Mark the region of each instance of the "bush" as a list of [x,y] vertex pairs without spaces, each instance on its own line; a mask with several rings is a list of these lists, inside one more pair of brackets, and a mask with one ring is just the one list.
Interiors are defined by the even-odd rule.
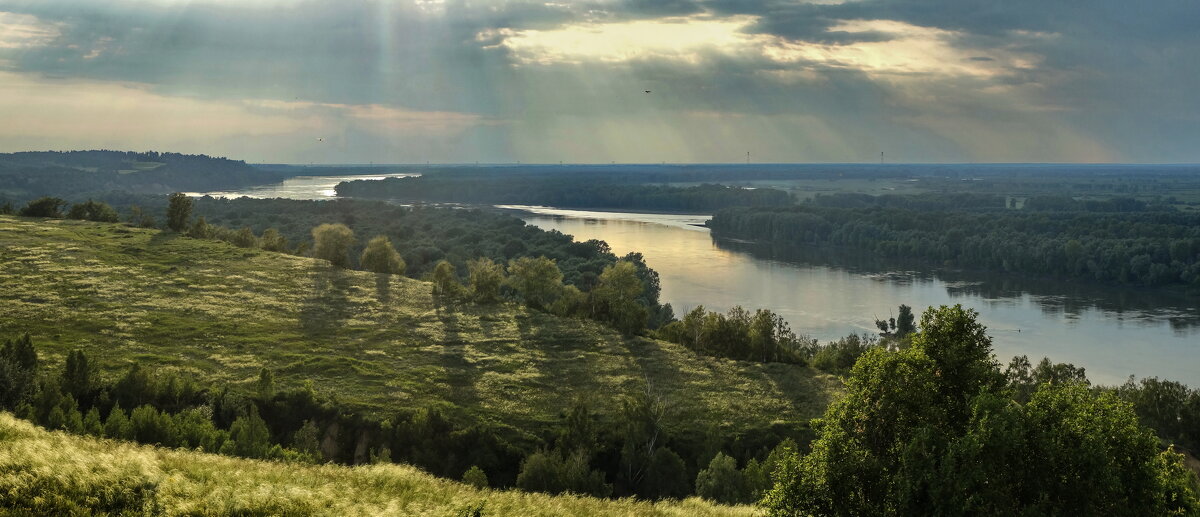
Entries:
[[336,267],[347,267],[349,263],[348,254],[350,248],[355,242],[354,232],[343,224],[323,224],[316,227],[311,231],[314,240],[313,257],[326,260]]
[[483,470],[477,466],[473,466],[465,472],[462,478],[462,482],[471,486],[482,489],[489,486],[488,478]]
[[101,202],[96,202],[89,199],[87,202],[73,205],[67,215],[68,219],[86,220],[100,222],[119,222],[119,217],[116,211],[110,206]]
[[745,485],[742,473],[737,468],[736,460],[722,453],[718,453],[709,464],[707,468],[700,471],[697,476],[696,483],[696,494],[701,497],[725,504],[737,504],[746,500]]
[[68,204],[65,200],[54,197],[42,197],[29,202],[25,207],[21,209],[18,215],[28,217],[55,218],[63,218],[62,209]]
[[405,273],[406,265],[400,255],[393,247],[388,237],[381,235],[373,238],[369,241],[361,256],[360,263],[363,269],[382,274],[393,274],[400,275]]

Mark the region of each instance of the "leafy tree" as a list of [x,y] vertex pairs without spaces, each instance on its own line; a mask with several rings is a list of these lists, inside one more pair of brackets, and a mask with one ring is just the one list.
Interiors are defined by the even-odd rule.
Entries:
[[558,298],[563,288],[562,282],[563,276],[555,261],[544,256],[536,257],[520,257],[509,261],[507,283],[524,303],[536,309],[545,309]]
[[605,268],[599,278],[599,283],[591,293],[595,314],[611,324],[625,335],[632,335],[646,328],[648,313],[645,307],[639,303],[638,297],[642,295],[644,288],[636,267],[632,262],[622,260]]
[[612,486],[606,483],[603,472],[591,469],[584,454],[580,452],[571,453],[564,456],[558,451],[538,451],[523,459],[521,470],[516,481],[516,486],[524,490],[544,492],[554,494],[567,492],[598,497],[606,497],[612,494]]
[[170,195],[168,199],[167,220],[167,225],[170,230],[178,232],[184,232],[189,227],[193,202],[191,198],[180,192],[175,192]]
[[93,406],[83,418],[82,426],[85,433],[92,436],[103,436],[103,424],[98,407]]
[[306,420],[302,426],[294,433],[292,440],[292,448],[297,451],[306,455],[314,461],[320,460],[322,456],[320,445],[321,432],[313,420]]
[[314,241],[313,254],[315,258],[327,260],[336,267],[347,267],[349,262],[348,251],[355,241],[354,233],[344,224],[337,223],[335,224],[323,224],[316,227],[311,231]]
[[87,357],[81,349],[75,349],[68,353],[61,378],[61,385],[64,392],[78,400],[86,400],[91,397],[93,390],[97,387],[96,374],[94,365],[90,364]]
[[360,263],[363,268],[369,271],[382,274],[404,274],[406,266],[400,255],[393,247],[388,237],[381,235],[373,238],[369,241],[361,256]]
[[269,228],[263,232],[260,241],[263,250],[282,253],[288,251],[288,244],[287,239],[280,234],[279,231],[273,228]]
[[104,436],[116,439],[133,439],[133,430],[126,414],[118,402],[111,410],[105,422],[104,431]]
[[199,216],[189,229],[186,235],[191,238],[204,239],[211,239],[214,235],[214,229],[206,221],[204,216]]
[[492,303],[499,300],[500,290],[505,281],[504,266],[486,257],[481,257],[467,262],[470,294],[473,300],[480,303]]
[[434,295],[449,297],[454,297],[460,294],[463,288],[459,282],[456,274],[454,265],[447,261],[441,260],[435,267],[431,275],[431,280],[434,285]]
[[259,415],[257,406],[251,404],[247,413],[234,421],[230,427],[230,440],[226,443],[227,447],[223,447],[221,452],[249,458],[266,458],[271,447],[270,432],[265,422]]
[[462,482],[479,489],[488,488],[489,482],[486,473],[480,468],[474,465],[462,475]]
[[1002,514],[1069,515],[1191,514],[1200,510],[1194,479],[1182,468],[1178,455],[1160,451],[1151,432],[1139,426],[1130,406],[1110,393],[1096,393],[1075,382],[1041,384],[1026,405],[1010,399],[998,366],[991,357],[990,343],[974,312],[957,306],[927,309],[911,347],[896,351],[874,348],[860,358],[847,382],[845,396],[830,406],[818,427],[818,437],[808,455],[789,454],[776,472],[775,485],[763,501],[770,515],[825,515]]
[[253,248],[258,246],[258,239],[251,228],[247,227],[243,227],[232,235],[230,242],[236,246],[244,248]]
[[901,303],[898,310],[898,315],[895,321],[895,335],[899,337],[905,337],[916,332],[915,317],[910,306]]
[[31,201],[21,210],[18,215],[26,217],[57,218],[63,218],[62,209],[68,204],[65,200],[54,197],[42,197]]
[[718,453],[711,461],[706,469],[701,470],[697,475],[696,484],[696,494],[701,497],[725,504],[736,504],[742,502],[746,499],[745,484],[742,474],[738,469],[736,460],[722,453]]
[[0,205],[0,215],[14,215],[16,212],[14,208],[11,203],[7,201]]
[[275,389],[274,376],[272,371],[265,367],[260,369],[260,374],[255,386],[255,393],[259,400],[264,401],[269,401],[275,396]]
[[67,219],[87,220],[101,222],[119,222],[119,217],[116,211],[110,206],[102,202],[96,202],[89,199],[87,202],[74,204],[67,214]]

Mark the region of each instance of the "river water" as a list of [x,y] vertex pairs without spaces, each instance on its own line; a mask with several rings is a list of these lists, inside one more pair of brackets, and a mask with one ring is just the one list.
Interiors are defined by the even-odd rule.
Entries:
[[[1161,377],[1200,386],[1200,310],[1192,299],[1165,293],[1129,288],[1073,284],[946,272],[935,272],[854,261],[802,258],[741,243],[716,241],[702,225],[708,216],[584,211],[539,207],[505,206],[529,224],[575,236],[577,240],[599,239],[608,242],[617,255],[638,251],[661,276],[662,300],[673,304],[677,317],[699,305],[722,312],[738,304],[750,309],[768,308],[785,317],[794,331],[826,341],[853,333],[875,333],[874,319],[894,316],[898,304],[909,304],[918,313],[928,306],[958,304],[978,310],[992,337],[997,358],[1005,363],[1014,355],[1027,355],[1035,362],[1043,356],[1084,367],[1094,383],[1113,384],[1123,382],[1129,375]],[[278,185],[212,195],[331,199],[333,185],[347,177],[300,177]]]

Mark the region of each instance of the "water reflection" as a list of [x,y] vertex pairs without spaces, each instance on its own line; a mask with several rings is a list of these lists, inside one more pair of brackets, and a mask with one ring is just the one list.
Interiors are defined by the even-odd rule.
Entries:
[[1165,321],[1180,337],[1200,332],[1200,311],[1193,297],[1177,292],[1023,276],[944,269],[931,269],[923,265],[840,251],[757,244],[713,237],[714,244],[720,248],[747,253],[759,259],[780,260],[798,264],[832,266],[902,286],[939,281],[951,298],[979,298],[992,307],[1017,307],[1027,300],[1039,307],[1046,316],[1077,320],[1090,311],[1100,310],[1106,318],[1125,323],[1156,326]]
[[997,356],[1004,362],[1013,355],[1045,356],[1083,366],[1093,380],[1105,383],[1121,383],[1128,375],[1165,377],[1200,386],[1200,314],[1185,297],[1145,290],[923,269],[915,264],[883,263],[870,257],[766,248],[748,243],[713,239],[700,224],[706,217],[659,214],[631,214],[537,208],[520,216],[532,225],[573,235],[577,240],[600,239],[607,241],[618,255],[638,250],[662,277],[663,300],[672,304],[678,315],[698,305],[721,312],[735,305],[770,308],[785,317],[797,331],[826,341],[854,332],[874,332],[874,319],[890,317],[901,302],[920,310],[932,305],[960,303],[979,311],[994,340]]

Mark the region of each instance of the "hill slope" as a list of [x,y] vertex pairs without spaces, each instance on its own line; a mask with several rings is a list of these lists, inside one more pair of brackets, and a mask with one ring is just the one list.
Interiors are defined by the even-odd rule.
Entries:
[[59,363],[67,351],[79,346],[106,368],[137,362],[191,373],[206,383],[249,384],[263,366],[273,369],[280,387],[294,387],[311,378],[319,392],[334,395],[347,406],[381,414],[398,408],[437,407],[459,420],[486,422],[525,432],[546,428],[579,396],[602,415],[614,411],[621,394],[643,389],[646,383],[671,406],[672,422],[718,421],[727,433],[782,424],[801,425],[822,412],[839,381],[812,369],[780,364],[756,364],[697,356],[680,345],[644,339],[624,340],[616,332],[592,322],[559,318],[515,305],[442,304],[431,295],[431,283],[332,268],[324,262],[124,226],[70,221],[0,217],[0,330],[32,333],[49,364]]
[[722,507],[693,498],[684,501],[655,503],[476,489],[457,482],[440,479],[408,466],[388,465],[354,467],[301,465],[249,460],[178,450],[171,450],[45,431],[8,414],[0,414],[0,507],[19,512],[46,515],[158,514],[221,515],[462,515],[463,510],[483,502],[483,515],[557,516],[561,515],[656,516],[754,515],[754,510],[747,507]]

